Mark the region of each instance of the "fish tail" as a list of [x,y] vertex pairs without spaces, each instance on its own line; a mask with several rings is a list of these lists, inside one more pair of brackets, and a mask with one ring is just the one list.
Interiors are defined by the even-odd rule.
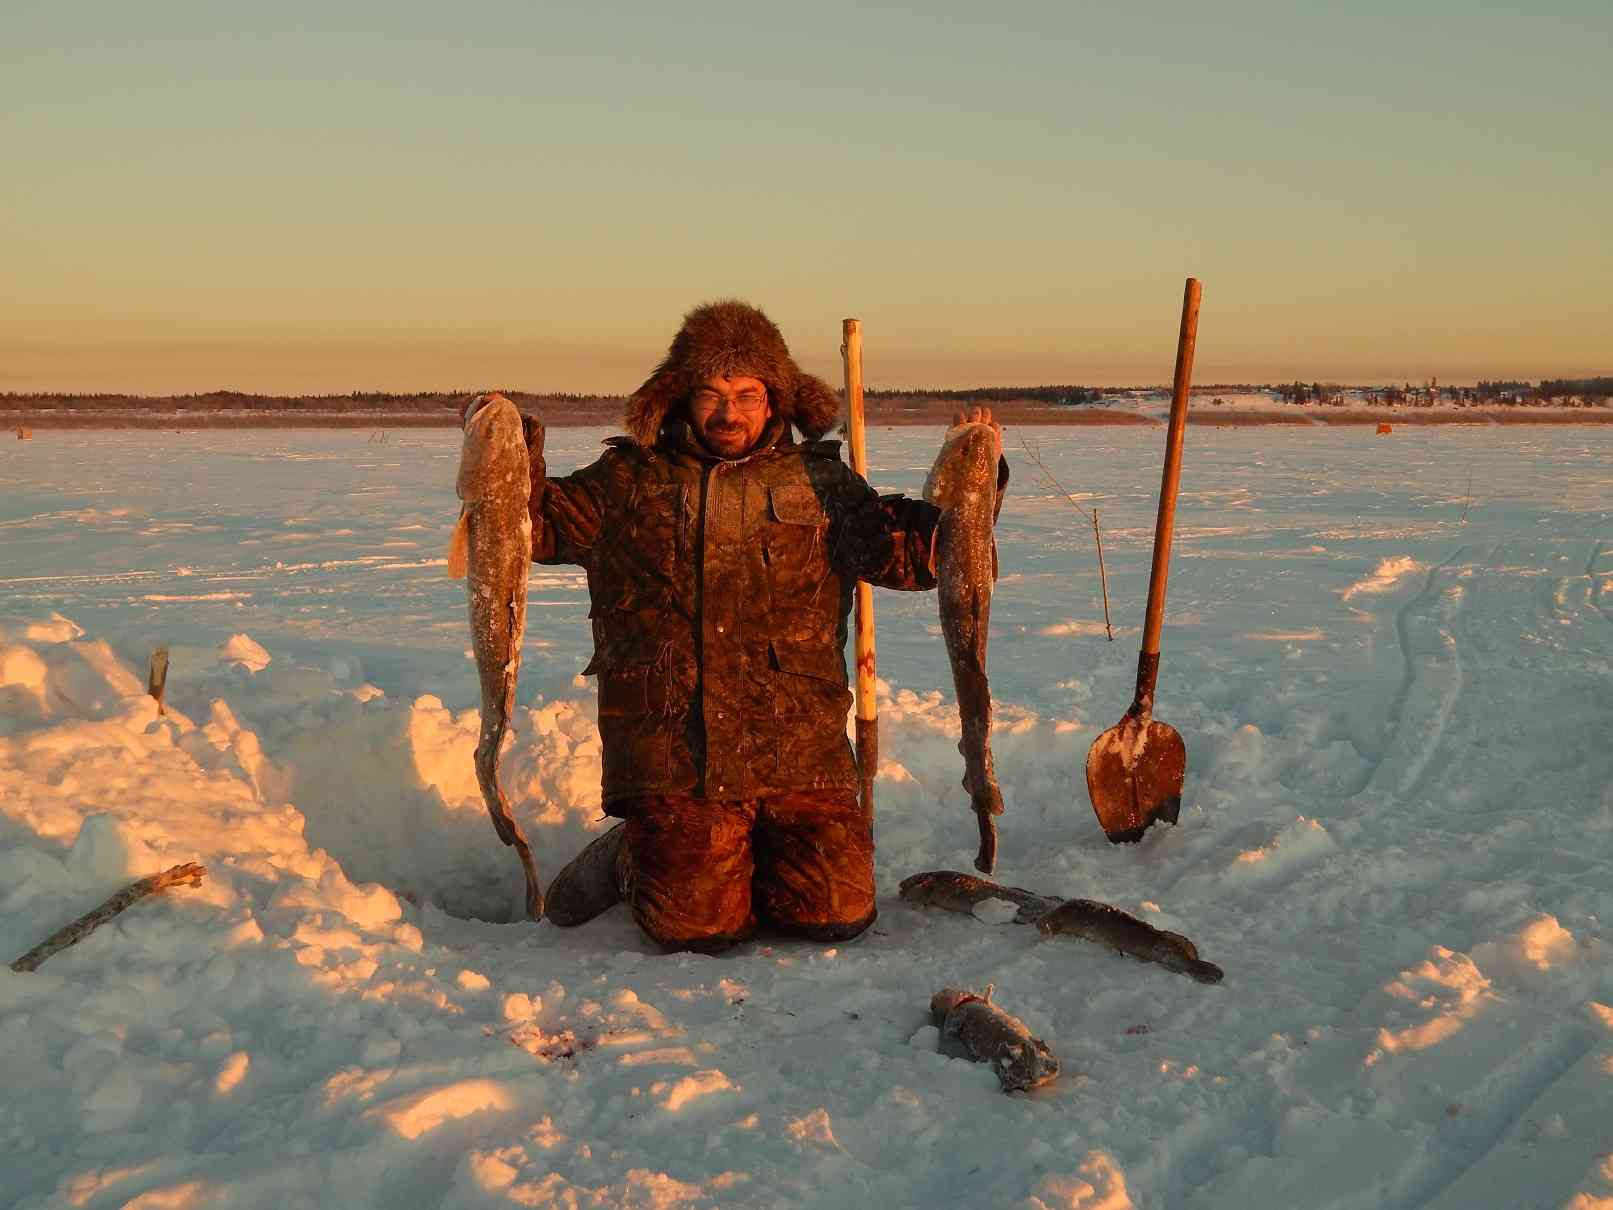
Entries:
[[1194,959],[1185,963],[1185,973],[1200,983],[1213,984],[1220,983],[1224,977],[1224,970],[1212,962]]
[[464,505],[452,535],[448,552],[448,573],[451,578],[462,579],[466,577],[468,570],[469,527],[468,523],[469,507]]
[[475,752],[475,766],[486,807],[499,838],[505,845],[514,845],[519,833],[497,774],[497,757],[505,729],[501,725],[494,734],[484,735]]
[[988,812],[978,810],[979,848],[974,862],[976,869],[988,874],[993,873],[995,869],[998,839],[995,818]]

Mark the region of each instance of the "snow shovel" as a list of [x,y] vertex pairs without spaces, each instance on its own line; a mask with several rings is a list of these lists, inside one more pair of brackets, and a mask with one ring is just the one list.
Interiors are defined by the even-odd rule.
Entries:
[[1135,843],[1156,820],[1177,823],[1186,765],[1185,744],[1175,729],[1152,718],[1169,562],[1201,290],[1198,279],[1186,279],[1163,471],[1155,533],[1151,574],[1134,701],[1119,723],[1099,735],[1089,749],[1086,765],[1087,786],[1094,811],[1110,843]]

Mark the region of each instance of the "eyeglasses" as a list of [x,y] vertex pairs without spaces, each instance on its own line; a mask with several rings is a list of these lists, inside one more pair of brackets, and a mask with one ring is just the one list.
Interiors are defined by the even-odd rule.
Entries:
[[693,405],[695,409],[704,412],[715,412],[725,400],[735,410],[743,413],[756,412],[766,405],[768,397],[765,390],[749,388],[728,397],[709,389],[703,389],[696,392],[693,397]]

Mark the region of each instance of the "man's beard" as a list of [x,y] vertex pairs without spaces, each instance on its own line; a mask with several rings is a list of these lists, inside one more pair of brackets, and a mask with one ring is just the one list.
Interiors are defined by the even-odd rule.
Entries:
[[715,452],[724,453],[740,453],[745,451],[750,443],[747,431],[743,425],[735,425],[708,426],[704,435],[706,444]]

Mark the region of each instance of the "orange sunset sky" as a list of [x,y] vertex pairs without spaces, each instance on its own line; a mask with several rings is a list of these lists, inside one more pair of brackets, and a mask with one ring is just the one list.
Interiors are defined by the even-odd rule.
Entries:
[[1440,0],[1316,7],[1234,0],[1225,5],[814,5],[335,2],[242,6],[175,0],[136,5],[90,2],[7,11],[0,40],[0,138],[9,196],[0,216],[0,390],[320,392],[510,387],[625,392],[645,378],[687,308],[710,297],[741,296],[766,308],[806,367],[836,378],[841,317],[863,318],[870,386],[1167,382],[1183,277],[1205,284],[1196,380],[1466,381],[1611,373],[1608,143],[1613,97],[1605,72],[1613,10],[1604,0],[1562,0],[1528,13]]

